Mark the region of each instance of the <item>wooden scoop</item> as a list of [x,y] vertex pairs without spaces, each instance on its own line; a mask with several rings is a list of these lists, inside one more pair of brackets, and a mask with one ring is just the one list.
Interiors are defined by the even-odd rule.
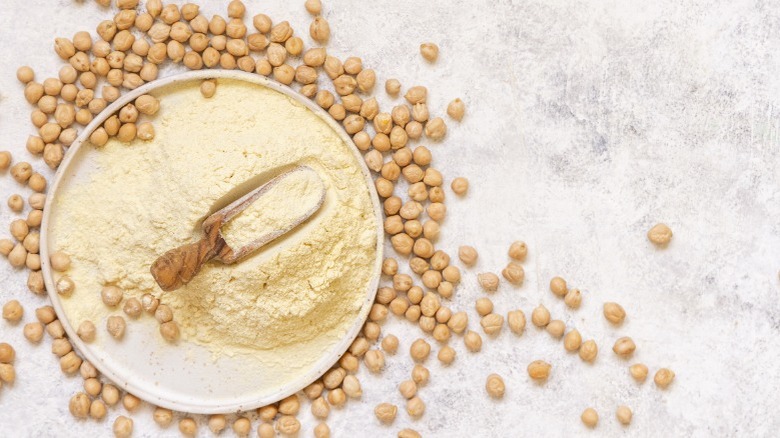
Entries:
[[[293,229],[305,221],[321,208],[326,193],[324,184],[315,171],[307,166],[299,166],[278,176],[208,217],[202,224],[204,236],[200,241],[178,247],[168,251],[157,259],[151,266],[151,273],[158,284],[164,291],[173,291],[188,283],[199,271],[202,265],[211,260],[215,259],[225,264],[232,264]],[[228,239],[244,230],[243,240],[234,238],[232,244],[241,246],[231,247],[225,239],[225,231],[229,231]],[[245,211],[253,216],[242,218],[226,230],[226,225]],[[276,209],[272,207],[280,202],[289,203],[290,209]],[[251,234],[256,225],[262,230],[256,235]],[[245,229],[230,229],[237,224]]]

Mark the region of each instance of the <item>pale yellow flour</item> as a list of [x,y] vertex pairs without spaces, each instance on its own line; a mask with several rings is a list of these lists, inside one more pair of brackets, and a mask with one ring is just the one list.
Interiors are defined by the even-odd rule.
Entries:
[[[333,130],[309,110],[271,89],[220,79],[215,97],[207,100],[200,95],[198,81],[173,86],[157,94],[163,105],[155,120],[156,137],[151,142],[135,141],[128,146],[113,139],[101,150],[90,149],[87,158],[96,164],[95,170],[81,169],[76,179],[64,187],[52,210],[54,247],[70,254],[73,261],[70,273],[77,286],[73,295],[63,301],[73,326],[87,319],[102,322],[111,311],[100,302],[100,287],[113,283],[126,290],[126,298],[151,292],[173,308],[175,317],[182,329],[183,340],[206,346],[219,355],[281,348],[288,355],[279,359],[289,364],[330,348],[343,336],[359,312],[374,271],[377,248],[377,226],[366,181],[352,152]],[[163,252],[199,238],[202,219],[231,201],[237,190],[262,182],[296,165],[310,166],[322,178],[327,191],[325,204],[314,218],[236,265],[209,262],[192,282],[176,292],[162,293],[149,272],[150,264]],[[299,202],[295,192],[275,200],[285,209]],[[151,316],[141,320],[155,323]],[[129,331],[137,322],[128,322]]]
[[303,217],[315,208],[322,197],[324,190],[323,183],[315,171],[306,168],[286,174],[277,183],[272,185],[263,195],[253,202],[244,210],[220,228],[220,233],[228,245],[234,250],[238,250],[263,236],[286,230],[292,223]]

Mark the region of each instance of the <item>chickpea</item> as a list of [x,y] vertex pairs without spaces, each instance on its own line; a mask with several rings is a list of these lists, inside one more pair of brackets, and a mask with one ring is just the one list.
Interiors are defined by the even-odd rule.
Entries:
[[160,426],[164,428],[164,427],[168,427],[171,423],[173,419],[173,412],[168,409],[160,407],[156,407],[153,414],[153,418],[155,422]]
[[17,243],[12,249],[8,256],[8,260],[11,265],[16,268],[19,268],[25,265],[28,253],[21,243]]
[[383,353],[379,350],[370,350],[365,353],[364,357],[364,361],[370,372],[377,373],[381,371],[385,364],[385,358]]
[[608,302],[604,304],[603,309],[604,317],[611,323],[617,325],[621,324],[624,320],[626,316],[626,313],[622,306],[616,303],[612,302]]
[[46,325],[46,331],[52,338],[57,339],[61,338],[65,336],[64,328],[59,320],[55,320],[50,323]]
[[95,368],[91,363],[87,361],[83,361],[80,367],[80,373],[83,379],[97,378],[98,374],[97,370]]
[[[328,418],[330,411],[330,407],[325,398],[323,397],[319,397],[312,401],[311,408],[312,415],[316,418],[323,419]],[[355,377],[350,375],[350,379]]]
[[322,16],[317,16],[312,22],[309,29],[312,39],[320,43],[324,43],[329,39],[330,35],[330,30],[329,23]]
[[564,347],[567,351],[571,352],[579,350],[582,343],[582,339],[581,335],[577,329],[573,329],[567,333],[564,338]]
[[524,332],[526,324],[526,318],[524,312],[519,309],[512,311],[508,312],[507,317],[507,322],[510,329],[513,333],[520,335]]
[[615,343],[613,347],[613,351],[619,356],[626,357],[630,356],[636,350],[636,346],[633,340],[629,337],[620,337]]
[[531,378],[538,381],[545,380],[549,377],[552,366],[548,363],[541,360],[537,360],[530,363],[527,368],[528,373]]
[[486,390],[491,397],[496,398],[503,398],[505,391],[505,384],[501,376],[497,374],[490,374],[486,381]]
[[617,408],[616,412],[616,416],[619,422],[623,425],[628,425],[631,423],[633,414],[630,408],[626,406],[622,405]]
[[481,287],[487,292],[494,292],[498,290],[499,280],[498,276],[493,273],[479,273],[478,276],[478,281]]
[[126,325],[124,318],[120,316],[110,316],[107,320],[107,331],[116,339],[121,339],[123,336],[125,331]]
[[40,308],[36,309],[36,318],[43,324],[48,324],[56,320],[57,318],[56,314],[52,306],[45,306]]
[[399,386],[399,391],[406,400],[413,398],[417,392],[417,383],[413,380],[407,380],[402,382]]
[[673,236],[672,230],[666,225],[662,223],[659,223],[654,226],[648,231],[647,236],[650,241],[654,244],[661,247],[665,246],[669,243]]
[[464,116],[465,112],[465,104],[459,97],[450,102],[447,108],[447,113],[449,116],[457,121],[461,121]]
[[276,432],[272,424],[266,423],[261,423],[258,428],[258,438],[272,438],[276,437]]
[[474,331],[468,330],[464,337],[464,343],[469,351],[474,352],[480,352],[482,344],[482,339],[480,335]]
[[76,355],[75,351],[71,351],[66,354],[60,358],[60,366],[63,373],[68,374],[72,374],[79,370],[82,363],[82,359]]
[[476,262],[478,258],[478,253],[473,247],[469,246],[460,246],[458,252],[459,259],[466,265],[469,266],[473,266]]
[[486,315],[481,319],[480,323],[483,328],[483,330],[486,334],[491,335],[498,333],[501,329],[504,321],[503,316],[491,313]]
[[439,53],[439,47],[434,43],[424,43],[420,45],[420,52],[423,58],[428,62],[433,63],[437,60]]
[[575,289],[568,290],[564,298],[564,302],[568,307],[576,309],[580,307],[582,300],[582,295],[579,289]]
[[567,284],[565,280],[560,277],[553,277],[550,282],[550,290],[556,295],[562,297],[566,295],[567,291]]
[[374,413],[378,420],[383,423],[388,424],[392,423],[395,419],[397,414],[397,407],[389,403],[381,403],[375,407]]
[[90,404],[91,403],[89,398],[86,393],[79,392],[73,396],[70,400],[69,405],[69,411],[74,417],[79,419],[83,419],[87,418],[89,412]]
[[160,325],[160,333],[165,340],[169,342],[174,342],[178,340],[180,336],[180,333],[178,325],[175,321],[168,321]]
[[[295,417],[284,415],[286,416],[282,416],[277,420],[276,425],[277,430],[284,435],[293,435],[297,434],[300,429],[300,423]],[[329,395],[333,394],[337,391],[332,391]],[[343,391],[337,390],[338,391],[343,393]]]
[[375,85],[376,81],[376,72],[372,69],[364,69],[358,73],[356,78],[358,87],[362,92],[368,93],[372,91]]
[[16,75],[17,79],[22,83],[25,84],[29,83],[34,80],[35,76],[34,72],[32,68],[28,66],[23,66],[18,68]]
[[398,438],[421,438],[421,435],[416,431],[412,429],[406,428],[398,432]]
[[564,333],[565,329],[565,323],[560,320],[552,320],[546,327],[546,329],[551,336],[558,339],[562,337]]
[[478,314],[482,317],[492,313],[494,307],[492,302],[489,298],[483,297],[476,300],[475,304],[475,308]]
[[541,303],[538,307],[533,310],[532,315],[532,323],[539,328],[543,328],[547,326],[550,322],[550,311]]
[[89,412],[89,416],[94,419],[99,420],[103,419],[107,413],[107,408],[105,404],[102,400],[93,400],[90,405]]
[[502,276],[510,283],[514,285],[522,285],[524,281],[525,272],[523,266],[516,262],[510,262],[502,271]]
[[50,261],[52,269],[61,272],[65,271],[70,268],[71,261],[69,256],[65,253],[61,251],[56,251],[50,255]]
[[110,307],[114,307],[118,305],[123,299],[124,291],[116,286],[104,286],[101,291],[101,297],[104,304]]
[[120,438],[127,438],[131,436],[133,431],[133,420],[127,417],[123,416],[118,416],[113,425],[113,430],[115,437]]
[[19,162],[11,167],[10,172],[12,176],[18,183],[23,184],[27,182],[30,178],[32,174],[32,168],[30,164],[26,162]]
[[2,312],[2,318],[12,323],[18,323],[21,319],[24,312],[23,308],[18,300],[11,300],[6,303],[3,307]]
[[588,362],[593,362],[597,356],[598,350],[597,344],[592,340],[587,340],[580,345],[579,351],[579,355],[582,360]]
[[637,363],[629,367],[629,371],[632,377],[638,382],[644,382],[646,379],[649,371],[647,366],[641,363]]
[[395,96],[399,94],[401,89],[401,84],[399,80],[395,79],[388,79],[385,84],[385,89],[388,95]]
[[84,320],[79,326],[77,330],[77,334],[83,341],[88,343],[93,342],[96,336],[96,328],[94,324],[88,320]]
[[123,308],[124,313],[128,315],[129,317],[133,318],[137,318],[141,313],[143,309],[140,300],[134,297],[132,297],[125,301]]
[[581,415],[581,420],[587,427],[592,428],[596,427],[599,419],[597,411],[594,409],[589,407],[584,410]]
[[189,437],[193,437],[197,435],[197,424],[194,419],[189,417],[185,417],[180,420],[178,426],[179,430],[184,436]]
[[425,410],[425,405],[423,401],[417,395],[407,401],[406,408],[408,414],[413,418],[419,418],[424,414]]
[[465,312],[461,311],[453,314],[447,322],[447,326],[454,332],[459,334],[464,332],[467,327],[468,323],[468,317]]
[[428,357],[430,353],[431,347],[425,340],[421,339],[416,339],[412,344],[410,348],[410,354],[414,361],[419,362],[424,362]]
[[346,375],[342,384],[342,388],[347,396],[351,398],[359,398],[362,396],[362,392],[361,385],[358,379],[353,375]]
[[656,373],[654,377],[654,381],[657,387],[662,389],[666,389],[673,381],[675,377],[675,373],[669,369],[665,368],[660,368]]
[[23,329],[23,333],[25,337],[29,342],[33,343],[37,343],[41,341],[43,334],[43,330],[44,328],[42,324],[37,322],[33,322],[25,325]]

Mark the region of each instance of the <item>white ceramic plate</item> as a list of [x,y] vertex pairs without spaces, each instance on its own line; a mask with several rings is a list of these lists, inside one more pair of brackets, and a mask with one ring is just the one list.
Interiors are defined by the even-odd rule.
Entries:
[[[234,71],[210,71],[206,70],[186,73],[159,79],[127,93],[113,103],[90,123],[71,146],[50,187],[44,211],[41,233],[41,255],[44,280],[53,306],[75,348],[106,377],[122,388],[152,404],[183,412],[208,414],[234,412],[252,409],[277,401],[302,389],[326,372],[343,354],[359,332],[373,303],[380,275],[384,240],[380,205],[369,170],[349,135],[323,110],[308,99],[288,87],[258,75]],[[63,309],[59,295],[55,292],[52,272],[49,263],[49,244],[54,240],[49,231],[49,222],[59,187],[78,175],[80,166],[87,166],[85,156],[90,148],[82,148],[90,133],[99,126],[111,115],[141,95],[172,84],[209,78],[236,79],[283,93],[309,109],[327,123],[352,149],[364,175],[366,185],[371,197],[376,218],[377,234],[377,250],[372,279],[367,288],[362,307],[345,337],[322,357],[313,359],[314,365],[293,380],[281,384],[274,382],[273,376],[261,376],[252,371],[251,360],[245,357],[219,357],[216,361],[208,349],[189,343],[185,345],[163,345],[158,342],[147,342],[155,336],[154,324],[138,324],[132,328],[139,334],[124,339],[122,343],[97,343],[87,344],[81,341]]]

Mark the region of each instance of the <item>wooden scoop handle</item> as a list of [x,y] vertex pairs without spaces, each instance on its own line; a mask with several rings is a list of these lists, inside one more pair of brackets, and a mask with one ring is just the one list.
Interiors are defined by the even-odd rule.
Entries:
[[168,251],[158,258],[152,265],[150,269],[152,275],[159,286],[165,291],[175,290],[191,281],[205,263],[217,256],[231,251],[219,234],[219,228],[222,222],[222,217],[216,217],[204,223],[204,230],[207,234],[200,241],[175,248]]

